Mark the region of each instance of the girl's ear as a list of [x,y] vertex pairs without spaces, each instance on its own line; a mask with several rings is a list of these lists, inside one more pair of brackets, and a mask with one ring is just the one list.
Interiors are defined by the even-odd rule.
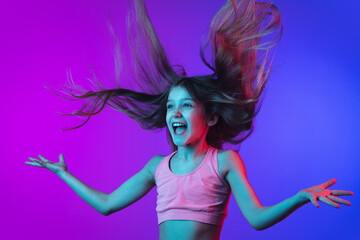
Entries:
[[209,126],[214,126],[218,121],[219,117],[219,113],[215,113],[208,121],[207,124]]

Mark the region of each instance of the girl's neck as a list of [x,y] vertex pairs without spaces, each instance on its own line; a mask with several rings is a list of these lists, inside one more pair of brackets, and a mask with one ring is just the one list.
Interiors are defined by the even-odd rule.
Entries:
[[181,161],[187,162],[194,161],[199,158],[203,158],[203,157],[206,153],[209,147],[209,145],[205,142],[207,141],[202,141],[204,142],[199,142],[199,143],[192,146],[190,145],[179,147],[178,148],[178,152],[175,154],[177,155],[176,157]]

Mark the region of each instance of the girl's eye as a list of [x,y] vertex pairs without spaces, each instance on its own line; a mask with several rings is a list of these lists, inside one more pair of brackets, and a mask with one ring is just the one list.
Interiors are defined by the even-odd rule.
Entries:
[[190,107],[192,107],[192,105],[188,103],[185,103],[184,106],[187,105]]
[[[186,103],[182,106],[185,106],[192,107],[192,105],[188,103]],[[173,105],[167,105],[168,110],[169,108],[173,108]]]

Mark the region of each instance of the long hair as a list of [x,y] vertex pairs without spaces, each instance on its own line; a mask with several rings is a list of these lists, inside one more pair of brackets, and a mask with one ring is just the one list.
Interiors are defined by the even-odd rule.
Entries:
[[[83,126],[91,117],[100,113],[107,105],[126,114],[137,122],[143,129],[150,130],[160,129],[166,127],[166,102],[171,89],[176,86],[183,86],[194,99],[204,105],[206,114],[219,113],[219,119],[216,125],[211,127],[206,137],[207,143],[212,146],[221,149],[224,143],[238,144],[247,138],[253,131],[253,121],[259,110],[262,102],[260,98],[271,71],[270,49],[279,41],[282,33],[282,28],[279,11],[273,4],[266,2],[255,2],[251,0],[229,0],[212,19],[208,41],[201,46],[200,56],[204,63],[213,73],[203,76],[188,77],[183,67],[179,65],[171,65],[159,40],[149,17],[144,0],[129,1],[127,24],[128,37],[134,64],[133,81],[141,88],[142,92],[122,88],[104,89],[94,74],[94,79],[98,88],[98,91],[83,91],[76,87],[70,73],[71,87],[66,93],[76,100],[87,99],[82,108],[70,114],[62,114],[73,116],[82,116],[86,117],[84,124],[64,130],[71,130]],[[174,152],[178,148],[173,142],[168,128],[166,128],[167,136],[171,148]],[[210,60],[205,56],[208,49],[211,53]],[[114,59],[120,59],[118,55]],[[115,64],[120,68],[119,63]]]

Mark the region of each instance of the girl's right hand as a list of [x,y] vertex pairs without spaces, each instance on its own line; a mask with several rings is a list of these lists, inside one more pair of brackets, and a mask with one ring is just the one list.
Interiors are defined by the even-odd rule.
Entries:
[[350,191],[340,190],[334,190],[326,189],[336,183],[336,180],[337,179],[333,178],[324,183],[299,191],[297,195],[303,199],[307,200],[312,202],[314,206],[318,208],[320,204],[316,201],[318,200],[324,203],[337,208],[340,208],[340,205],[337,203],[343,204],[348,206],[352,206],[350,202],[341,198],[335,197],[337,196],[350,195],[354,195],[354,193]]
[[39,156],[40,160],[30,157],[28,158],[33,162],[25,162],[25,164],[38,167],[45,168],[57,174],[58,175],[67,171],[67,167],[64,160],[63,154],[60,154],[59,157],[59,162],[55,163],[46,159],[40,155]]

